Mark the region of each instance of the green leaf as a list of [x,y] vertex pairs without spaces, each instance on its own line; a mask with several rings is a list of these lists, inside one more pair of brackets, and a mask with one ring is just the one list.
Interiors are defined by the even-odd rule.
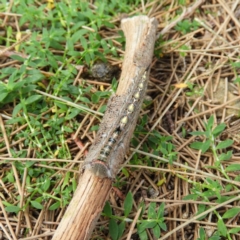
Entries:
[[196,136],[206,135],[206,133],[201,131],[194,131],[190,133],[191,135]]
[[236,78],[233,83],[236,84],[240,83],[240,77],[236,77]]
[[15,213],[17,214],[21,209],[20,207],[11,205],[12,206],[8,206],[5,208],[6,212]]
[[81,97],[78,99],[82,102],[87,103],[91,103],[91,101],[86,97]]
[[147,228],[153,228],[155,227],[157,223],[156,221],[142,220],[141,224],[138,225],[138,232],[140,233],[146,229]]
[[[84,29],[80,29],[82,30],[77,31],[71,36],[73,43],[75,43],[81,38],[82,38],[83,35],[89,32],[87,31],[89,30]],[[81,22],[80,25],[82,26],[84,22]]]
[[[8,94],[8,91],[5,89],[1,89],[0,92],[0,104]],[[2,87],[1,84],[0,87]]]
[[81,110],[76,108],[72,108],[70,111],[71,113],[67,115],[65,119],[68,120],[72,119],[78,115],[81,111]]
[[187,56],[187,52],[181,51],[182,50],[190,50],[191,48],[186,45],[183,45],[179,48],[181,57],[186,57]]
[[138,232],[140,240],[148,240],[148,236],[146,231],[141,231],[143,232],[139,233]]
[[159,207],[157,214],[157,219],[159,219],[163,218],[164,214],[165,203],[163,201]]
[[153,230],[153,234],[158,240],[159,236],[160,238],[161,230],[158,224],[156,224],[156,226],[151,230]]
[[119,224],[118,229],[118,238],[121,238],[124,232],[125,228],[125,222],[123,221]]
[[[198,215],[202,213],[206,210],[206,205],[203,204],[199,204],[197,213],[195,214]],[[200,221],[201,220],[205,218],[206,216],[204,215],[205,216],[201,216],[203,217],[196,219]]]
[[232,66],[238,68],[240,68],[240,62],[235,62],[231,63]]
[[190,147],[194,149],[201,150],[203,143],[201,142],[196,141],[198,142],[194,142],[190,144]]
[[53,68],[53,69],[57,69],[58,68],[58,64],[54,56],[50,54],[48,54],[47,57],[47,59],[49,63]]
[[203,154],[204,153],[209,149],[211,143],[210,140],[208,140],[204,142],[194,142],[189,146],[194,149],[201,150]]
[[40,99],[43,97],[40,95],[33,95],[31,96],[25,100],[25,104],[27,105],[39,100]]
[[217,145],[216,150],[220,149],[224,149],[231,146],[232,145],[234,141],[229,139],[221,142]]
[[92,131],[97,131],[99,128],[99,126],[95,125],[94,125],[89,129]]
[[240,212],[240,208],[239,208],[233,207],[235,208],[232,208],[226,211],[222,217],[224,219],[228,219],[234,217]]
[[99,112],[104,113],[106,111],[107,107],[108,106],[104,105],[100,107]]
[[198,200],[196,199],[200,196],[197,194],[190,194],[188,195],[183,197],[183,200]]
[[62,126],[63,131],[68,133],[72,133],[73,131],[74,130],[70,127],[66,126]]
[[198,29],[199,24],[198,22],[194,20],[192,21],[187,20],[183,20],[179,22],[178,22],[176,26],[175,27],[176,30],[182,32],[180,33],[185,34],[187,33]]
[[140,212],[139,219],[141,219],[142,218],[146,208],[145,201],[144,203],[143,201],[139,203],[139,205],[138,209],[141,209],[141,214]]
[[34,70],[36,69],[32,70],[28,71],[28,72],[30,75],[26,78],[25,79],[27,83],[35,83],[41,80],[42,79],[46,78],[45,77],[39,70]]
[[155,202],[151,202],[149,205],[148,212],[148,218],[151,219],[156,219],[157,218],[156,207],[156,203]]
[[133,197],[131,192],[128,192],[128,193],[124,201],[124,216],[127,217],[131,211],[132,210],[133,202]]
[[72,180],[72,187],[74,193],[77,188],[78,183],[77,182],[75,178],[73,179]]
[[46,178],[44,181],[43,185],[41,186],[42,190],[46,192],[49,188],[51,184],[51,182],[50,178]]
[[15,179],[12,171],[11,171],[7,173],[7,178],[10,183],[14,183],[15,181]]
[[13,118],[9,120],[7,120],[7,124],[10,124],[21,123],[21,124],[26,120],[22,117],[17,117]]
[[162,222],[163,223],[159,223],[160,228],[164,231],[166,232],[167,231],[167,227],[166,223]]
[[101,95],[100,96],[99,92],[97,92],[93,94],[92,93],[91,100],[93,103],[98,103],[100,99]]
[[112,216],[112,209],[109,202],[107,201],[104,207],[103,212],[105,215],[109,217]]
[[36,201],[31,201],[31,204],[34,208],[42,210],[40,209],[43,209],[43,205]]
[[199,232],[200,238],[197,239],[199,240],[205,240],[205,233],[204,228],[200,227]]
[[204,142],[201,150],[202,150],[202,153],[204,153],[210,148],[211,142],[212,141],[208,140]]
[[[207,240],[220,240],[222,238],[218,235],[215,235],[211,237]],[[204,240],[205,240],[205,239],[204,238]]]
[[2,201],[3,205],[6,206],[14,206],[10,203],[5,201]]
[[164,223],[159,223],[159,227],[160,226],[162,230],[167,231],[167,227],[166,223],[162,222]]
[[57,106],[64,112],[66,112],[69,108],[66,104],[56,101],[55,102],[56,106]]
[[16,117],[16,116],[22,108],[23,107],[22,103],[20,103],[15,106],[12,114],[13,118]]
[[70,172],[67,172],[64,177],[64,179],[63,183],[61,187],[62,190],[66,188],[65,187],[69,185]]
[[9,75],[13,74],[13,73],[18,71],[18,69],[11,67],[6,67],[8,68],[4,68],[1,70],[1,74]]
[[207,124],[205,124],[207,130],[210,130],[212,127],[214,122],[214,118],[213,115],[211,115],[207,122]]
[[82,46],[84,49],[85,50],[87,50],[88,46],[88,44],[85,38],[86,37],[81,37],[80,40],[80,42]]
[[231,159],[232,155],[232,151],[233,150],[229,151],[226,153],[224,153],[220,154],[218,158],[219,158],[219,161],[223,161]]
[[11,55],[10,58],[11,58],[18,61],[23,62],[25,61],[25,59],[18,55]]
[[49,207],[49,210],[55,210],[59,208],[60,206],[60,201],[58,201],[56,202]]
[[219,219],[217,223],[219,233],[220,232],[225,238],[227,234],[227,229],[222,219]]
[[226,124],[224,123],[222,123],[220,124],[214,128],[214,131],[213,129],[212,133],[215,137],[222,133],[226,126]]
[[240,171],[240,164],[232,164],[228,166],[225,170],[226,171]]
[[124,176],[128,178],[129,177],[129,173],[127,169],[126,168],[122,168],[121,170],[124,175]]
[[109,231],[110,235],[113,240],[117,240],[118,238],[118,226],[115,220],[114,219],[110,219],[109,226]]
[[25,164],[26,167],[28,168],[32,167],[35,163],[32,161],[27,161]]
[[235,234],[239,232],[240,232],[240,227],[235,227],[237,228],[233,228],[229,230],[229,233]]

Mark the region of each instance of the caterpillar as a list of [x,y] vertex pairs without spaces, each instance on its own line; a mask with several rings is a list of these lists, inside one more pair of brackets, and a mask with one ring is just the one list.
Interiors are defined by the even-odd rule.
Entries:
[[130,124],[132,115],[133,115],[135,110],[139,108],[142,101],[141,97],[143,97],[147,83],[147,78],[148,68],[143,71],[142,76],[137,76],[137,79],[133,83],[133,90],[128,93],[132,94],[129,97],[128,103],[125,109],[123,109],[123,114],[120,119],[116,124],[116,128],[103,146],[100,151],[99,155],[93,160],[88,164],[87,168],[93,173],[97,176],[101,178],[112,178],[111,159],[109,159],[109,155],[119,141],[121,136],[127,129],[128,124]]

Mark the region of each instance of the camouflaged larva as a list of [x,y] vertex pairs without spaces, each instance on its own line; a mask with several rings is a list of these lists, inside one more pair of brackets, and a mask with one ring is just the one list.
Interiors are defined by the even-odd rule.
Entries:
[[[143,76],[137,76],[138,78],[133,81],[131,88],[127,97],[125,97],[125,103],[127,102],[127,104],[122,104],[124,108],[119,108],[119,102],[110,101],[115,106],[111,110],[111,104],[108,106],[110,107],[108,111],[112,111],[113,115],[116,114],[119,120],[115,122],[116,126],[113,132],[108,136],[103,133],[101,134],[102,138],[107,139],[100,150],[100,154],[94,158],[90,163],[86,162],[85,168],[89,169],[92,172],[97,176],[101,178],[107,177],[112,178],[113,176],[111,168],[111,161],[112,159],[108,157],[116,147],[115,145],[121,142],[122,138],[125,134],[123,134],[126,130],[128,125],[131,124],[131,120],[132,116],[135,112],[135,110],[139,110],[142,101],[140,100],[144,93],[147,86],[147,73],[148,69],[141,74]],[[107,118],[104,124],[109,124],[109,120]],[[116,119],[116,116],[112,116],[112,119]],[[105,129],[108,127],[104,126],[101,128]]]
[[92,145],[89,150],[88,154],[86,157],[83,168],[87,170],[90,165],[89,165],[92,161],[93,159],[97,159],[101,150],[107,142],[114,129],[115,131],[115,126],[114,124],[119,120],[120,116],[118,115],[119,113],[119,108],[124,104],[126,96],[125,95],[119,96],[115,96],[114,94],[109,100],[107,105],[107,109],[104,115],[98,131],[94,141]]

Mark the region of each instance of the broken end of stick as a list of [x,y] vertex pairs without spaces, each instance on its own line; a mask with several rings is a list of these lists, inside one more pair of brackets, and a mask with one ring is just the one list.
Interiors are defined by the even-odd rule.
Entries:
[[136,76],[136,68],[140,68],[147,69],[150,65],[152,61],[155,39],[156,41],[156,35],[158,23],[155,18],[150,18],[146,16],[134,16],[136,17],[127,18],[123,19],[121,23],[121,27],[123,31],[126,38],[126,47],[123,65],[122,68],[122,73],[120,79],[120,83],[117,92],[120,95],[124,94],[127,92],[132,79]]

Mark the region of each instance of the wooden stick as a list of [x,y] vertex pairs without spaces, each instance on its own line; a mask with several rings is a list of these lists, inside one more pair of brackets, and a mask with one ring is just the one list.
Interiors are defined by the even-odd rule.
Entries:
[[[113,179],[107,176],[99,177],[92,169],[94,162],[98,157],[101,149],[108,140],[103,139],[106,136],[112,136],[108,133],[113,133],[122,116],[120,112],[125,109],[119,103],[128,104],[132,97],[128,94],[132,94],[131,89],[140,91],[135,85],[140,83],[142,76],[137,74],[143,70],[146,78],[146,69],[148,69],[151,63],[156,35],[157,23],[155,19],[150,19],[145,16],[138,16],[128,19],[122,20],[122,28],[126,37],[126,49],[120,81],[116,95],[110,101],[107,112],[104,116],[95,141],[89,151],[86,161],[87,164],[84,172],[80,179],[78,187],[72,200],[69,205],[67,210],[54,235],[52,240],[86,240],[90,238],[96,223],[101,213],[105,203],[108,198],[111,188]],[[114,177],[119,170],[125,154],[128,148],[131,137],[134,130],[140,109],[140,107],[131,113],[131,122],[127,128],[122,130],[122,137],[117,145],[116,143],[109,157],[111,159],[110,164],[111,176]],[[140,106],[143,99],[140,99],[138,103]]]

